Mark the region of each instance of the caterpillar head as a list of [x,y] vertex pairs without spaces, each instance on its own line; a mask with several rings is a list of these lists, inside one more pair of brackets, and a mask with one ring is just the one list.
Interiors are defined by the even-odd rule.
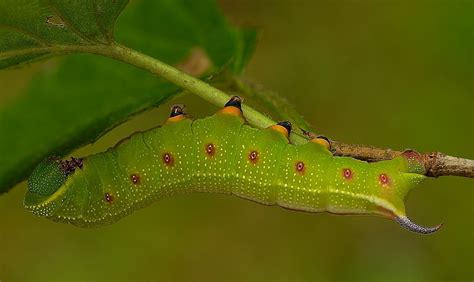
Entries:
[[82,159],[72,158],[69,162],[69,160],[64,161],[56,157],[49,157],[40,163],[34,170],[28,180],[28,188],[29,192],[41,196],[47,196],[51,195],[59,189],[67,180],[67,176],[73,172],[76,167],[82,167]]

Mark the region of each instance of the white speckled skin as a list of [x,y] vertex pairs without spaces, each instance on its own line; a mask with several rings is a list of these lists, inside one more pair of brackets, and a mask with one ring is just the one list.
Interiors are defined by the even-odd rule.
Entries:
[[[311,212],[325,211],[344,214],[374,214],[392,218],[405,215],[403,200],[408,191],[424,177],[408,172],[406,160],[402,158],[370,164],[349,158],[334,157],[324,146],[311,142],[297,146],[289,143],[287,137],[272,128],[261,130],[246,125],[241,117],[220,112],[210,117],[193,121],[186,119],[171,122],[146,132],[134,134],[106,152],[93,155],[86,158],[82,169],[77,169],[57,191],[49,196],[41,196],[28,192],[25,201],[25,206],[34,213],[58,221],[86,227],[99,226],[112,223],[135,210],[163,197],[192,192],[214,192],[231,194],[267,205],[279,205],[286,208]],[[386,177],[387,182],[381,182],[381,175]]]

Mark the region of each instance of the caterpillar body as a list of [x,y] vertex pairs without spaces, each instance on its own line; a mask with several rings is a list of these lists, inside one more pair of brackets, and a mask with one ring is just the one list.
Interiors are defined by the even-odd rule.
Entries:
[[295,145],[288,142],[292,124],[284,121],[261,131],[246,124],[242,114],[240,98],[234,95],[222,110],[207,118],[192,120],[185,116],[180,106],[173,107],[170,117],[163,126],[144,132],[136,133],[105,152],[92,155],[82,159],[73,158],[69,161],[51,157],[37,166],[28,181],[28,190],[24,203],[25,207],[37,215],[83,227],[95,227],[113,223],[136,210],[164,197],[195,192],[210,192],[230,194],[266,205],[277,205],[288,209],[312,212],[328,212],[338,214],[369,214],[394,219],[410,231],[426,234],[437,231],[442,225],[429,228],[419,226],[410,221],[405,213],[404,198],[411,189],[425,177],[417,152],[409,151],[392,160],[370,163],[345,157],[335,157],[328,149],[329,144],[325,138],[313,138],[305,144]]

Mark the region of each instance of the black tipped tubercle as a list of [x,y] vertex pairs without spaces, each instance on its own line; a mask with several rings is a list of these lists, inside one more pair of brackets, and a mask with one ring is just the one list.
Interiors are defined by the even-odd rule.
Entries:
[[276,124],[285,128],[287,130],[288,134],[290,134],[292,130],[292,124],[288,121],[281,121],[283,122],[279,122]]
[[434,227],[423,227],[416,224],[411,221],[408,217],[404,216],[405,217],[397,217],[396,220],[401,226],[410,231],[415,233],[422,234],[428,234],[433,233],[439,230],[443,225],[444,224],[440,224]]
[[326,141],[329,143],[331,142],[330,139],[325,136],[321,135],[318,135],[316,138],[325,140]]
[[184,113],[184,105],[180,104],[176,104],[171,107],[170,115],[169,118],[181,115],[185,114]]
[[232,106],[237,108],[241,110],[242,99],[238,96],[232,96],[229,101],[226,103],[224,107]]

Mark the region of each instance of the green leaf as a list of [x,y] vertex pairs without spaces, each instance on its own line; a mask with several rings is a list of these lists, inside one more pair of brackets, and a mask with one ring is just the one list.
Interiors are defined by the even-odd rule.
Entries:
[[78,48],[109,44],[113,41],[113,26],[118,16],[127,4],[129,0],[73,0],[69,1],[55,0],[0,0],[0,69],[16,65],[40,58],[71,51]]
[[[5,192],[13,185],[26,178],[36,164],[49,155],[64,155],[78,147],[92,142],[108,130],[127,119],[130,115],[158,105],[181,90],[176,86],[140,69],[108,58],[85,54],[74,54],[66,57],[52,67],[43,68],[31,83],[26,93],[0,110],[0,155],[3,159],[0,163],[0,192]],[[131,2],[118,19],[115,33],[116,41],[173,65],[184,65],[196,52],[209,61],[209,67],[199,72],[201,76],[206,75],[225,67],[237,73],[242,70],[251,53],[255,36],[250,32],[237,30],[228,24],[212,0],[195,1],[143,0]],[[74,37],[79,43],[83,39],[75,37],[78,31],[82,36],[101,44],[109,40],[113,25],[113,20],[118,16],[120,5],[114,7],[112,15],[102,15],[102,22],[89,27],[84,25],[94,15],[93,10],[81,9],[81,15],[74,14],[72,8],[57,3],[57,7],[63,18],[67,17],[69,23],[74,23],[75,32],[62,30],[64,34],[49,35],[51,40],[68,40]],[[120,1],[96,1],[90,2],[105,3],[116,3]],[[3,20],[5,11],[0,8],[0,18]],[[76,4],[90,1],[64,1]],[[21,58],[15,57],[13,61],[18,62]],[[99,14],[110,10],[98,10]],[[4,5],[5,0],[0,0],[0,5]],[[56,32],[58,28],[48,27]]]

